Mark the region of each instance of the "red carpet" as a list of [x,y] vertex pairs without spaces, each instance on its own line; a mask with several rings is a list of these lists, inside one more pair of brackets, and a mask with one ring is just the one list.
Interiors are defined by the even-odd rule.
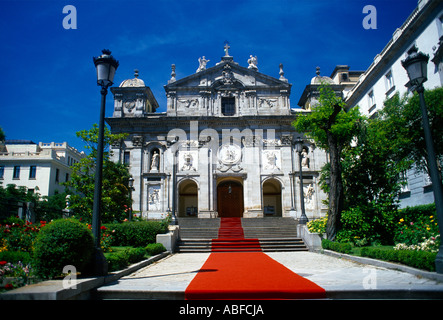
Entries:
[[212,252],[231,252],[240,251],[251,252],[261,251],[260,244],[258,239],[245,239],[243,229],[241,223],[241,218],[222,218],[220,224],[218,235],[218,239],[212,239]]
[[[240,218],[230,218],[222,218],[219,235],[219,239],[213,239],[212,252],[202,268],[188,286],[185,292],[185,299],[190,300],[208,300],[212,299],[229,300],[280,299],[310,299],[325,298],[325,290],[314,283],[296,274],[261,251],[258,239],[244,239]],[[229,239],[232,242],[229,249]],[[243,252],[245,251],[258,251],[256,252]],[[230,228],[232,233],[227,232]]]

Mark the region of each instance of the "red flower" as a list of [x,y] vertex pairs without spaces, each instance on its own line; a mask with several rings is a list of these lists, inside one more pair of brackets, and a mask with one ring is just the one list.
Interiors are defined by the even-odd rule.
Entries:
[[8,261],[0,261],[0,266],[2,266],[8,263],[6,262]]
[[105,230],[108,229],[104,226],[101,226],[100,228],[101,230]]
[[5,285],[5,289],[9,290],[13,289],[13,285],[10,283],[9,283]]

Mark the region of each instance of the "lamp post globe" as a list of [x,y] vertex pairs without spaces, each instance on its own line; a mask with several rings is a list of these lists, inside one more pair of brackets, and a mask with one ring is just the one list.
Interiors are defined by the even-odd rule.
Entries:
[[408,51],[408,55],[406,59],[401,62],[407,73],[410,80],[410,86],[418,87],[422,85],[423,83],[427,81],[427,67],[429,56],[421,52],[418,52],[418,48],[415,46]]
[[119,66],[119,62],[111,55],[111,51],[107,49],[102,50],[102,55],[97,57],[93,57],[94,64],[96,68],[97,74],[97,84],[102,87],[106,88],[113,84],[113,82],[116,70]]
[[[423,83],[427,81],[427,64],[430,57],[421,52],[420,53],[415,45],[408,52],[407,58],[401,62],[407,73],[410,81],[405,86],[418,93],[420,102],[420,107],[422,115],[423,127],[427,153],[429,172],[432,184],[440,234],[443,234],[443,192],[442,183],[438,169],[433,139],[430,127],[427,108],[425,103]],[[443,242],[439,248],[435,261],[435,264],[437,273],[443,273]]]

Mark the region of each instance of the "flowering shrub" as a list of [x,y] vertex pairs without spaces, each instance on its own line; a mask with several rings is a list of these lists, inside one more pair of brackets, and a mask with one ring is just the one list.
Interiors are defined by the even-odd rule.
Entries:
[[322,234],[326,232],[326,227],[328,216],[327,218],[327,214],[325,217],[318,219],[312,220],[307,223],[307,227],[310,233],[317,233]]
[[[100,242],[101,248],[103,252],[110,252],[112,251],[111,246],[113,239],[112,235],[115,231],[116,230],[112,230],[104,226],[102,226],[100,227],[101,233],[100,231],[101,237]],[[92,229],[92,225],[91,224],[87,224],[88,229],[90,230]]]
[[417,244],[407,245],[404,243],[399,243],[393,248],[396,250],[412,250],[421,251],[434,252],[438,252],[440,244],[440,235],[436,235],[438,236],[431,236],[431,237],[427,239],[423,236],[423,242]]
[[2,238],[1,240],[0,238],[0,253],[6,251],[7,251],[7,244],[6,240]]
[[3,243],[0,242],[0,251],[19,251],[32,252],[32,244],[41,228],[46,225],[46,221],[41,221],[38,223],[33,224],[33,223],[16,218],[10,218],[2,225],[0,225],[0,233],[3,239]]
[[394,240],[397,243],[403,243],[406,245],[417,245],[423,241],[423,239],[431,239],[429,238],[434,237],[439,234],[438,224],[434,216],[435,215],[420,215],[413,217],[407,217],[399,219],[397,231]]
[[34,273],[30,265],[28,264],[24,264],[20,261],[16,263],[12,263],[5,261],[0,261],[0,284],[2,284],[4,279],[8,277],[12,277],[16,279],[11,283],[7,283],[5,286],[6,289],[12,289],[24,285],[30,284],[32,281],[32,277]]

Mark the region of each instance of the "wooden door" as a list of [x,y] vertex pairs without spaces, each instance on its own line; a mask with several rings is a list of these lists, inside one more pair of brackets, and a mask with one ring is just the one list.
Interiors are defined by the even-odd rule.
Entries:
[[231,181],[227,181],[220,184],[217,189],[217,195],[218,213],[219,217],[242,217],[244,209],[243,200],[243,187],[240,183]]

